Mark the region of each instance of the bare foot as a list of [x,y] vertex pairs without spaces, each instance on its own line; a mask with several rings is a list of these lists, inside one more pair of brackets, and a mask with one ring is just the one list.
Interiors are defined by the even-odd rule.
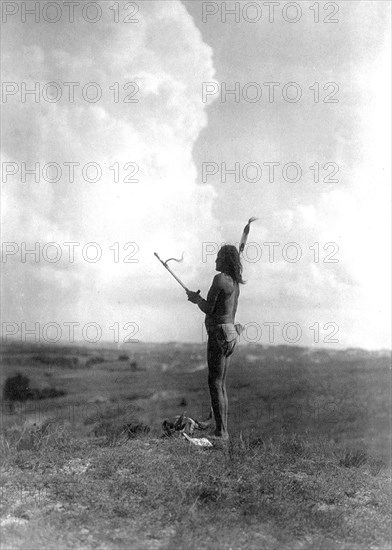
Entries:
[[197,425],[199,428],[200,429],[204,430],[210,427],[212,423],[212,420],[207,419],[206,421],[197,421]]
[[213,421],[213,415],[212,408],[209,413],[209,415],[206,420],[201,421],[197,421],[197,423],[201,429],[206,429],[210,427]]

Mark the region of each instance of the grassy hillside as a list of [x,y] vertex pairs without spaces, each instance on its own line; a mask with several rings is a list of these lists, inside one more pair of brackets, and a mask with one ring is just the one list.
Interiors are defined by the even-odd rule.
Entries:
[[[179,437],[161,438],[161,421],[185,410],[193,418],[207,414],[209,406],[203,346],[191,345],[135,345],[125,350],[60,347],[8,346],[3,351],[3,378],[19,373],[27,375],[35,389],[55,388],[67,392],[63,397],[18,403],[12,412],[6,403],[2,403],[2,548],[100,548],[104,549],[207,548],[211,549],[386,548],[390,546],[389,424],[390,402],[389,358],[385,355],[354,350],[343,352],[311,352],[303,348],[247,346],[237,348],[228,378],[230,407],[229,426],[231,437],[229,445],[200,450]],[[131,433],[125,426],[149,426],[150,432]]]

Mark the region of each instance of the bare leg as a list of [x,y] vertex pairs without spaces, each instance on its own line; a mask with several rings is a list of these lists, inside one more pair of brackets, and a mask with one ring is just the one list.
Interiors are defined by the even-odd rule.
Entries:
[[228,404],[226,389],[225,384],[227,361],[224,352],[214,337],[210,337],[208,341],[207,352],[209,374],[208,379],[212,407],[214,414],[216,425],[215,435],[227,439],[228,437],[227,426]]
[[224,404],[224,425],[226,426],[226,430],[227,430],[228,424],[228,400],[226,386],[226,377],[228,368],[230,363],[230,358],[232,357],[228,356],[230,357],[225,357],[225,362],[223,378],[222,387],[223,396]]

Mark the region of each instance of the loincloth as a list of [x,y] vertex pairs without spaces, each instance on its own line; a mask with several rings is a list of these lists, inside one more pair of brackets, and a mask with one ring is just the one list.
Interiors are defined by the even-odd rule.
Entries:
[[239,337],[242,332],[243,328],[239,323],[209,324],[206,323],[206,327],[209,338],[215,340],[223,352],[226,357],[230,356],[233,352],[235,347],[239,340]]

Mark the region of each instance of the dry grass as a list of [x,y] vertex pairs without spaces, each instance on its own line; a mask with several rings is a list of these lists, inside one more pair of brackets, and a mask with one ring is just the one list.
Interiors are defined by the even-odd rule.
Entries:
[[[88,403],[88,414],[75,407],[71,418],[69,405],[64,397],[44,402],[46,414],[4,413],[0,450],[2,458],[2,548],[28,550],[61,548],[126,550],[177,549],[251,549],[381,549],[390,547],[390,493],[387,445],[388,369],[373,371],[366,365],[331,364],[328,369],[297,364],[263,364],[263,369],[244,363],[241,370],[234,364],[230,379],[232,404],[230,422],[232,437],[229,444],[207,449],[193,447],[179,436],[160,438],[159,424],[166,417],[177,411],[184,396],[190,413],[204,397],[205,372],[162,373],[147,364],[152,358],[133,357],[146,371],[130,373],[118,361],[118,350],[111,358],[100,350],[106,361],[81,371],[54,369],[52,375],[57,387],[64,387],[77,404]],[[44,379],[45,367],[32,366],[29,373],[37,384]],[[49,415],[47,411],[58,406],[66,415]],[[119,376],[129,378],[129,384],[112,382]],[[171,359],[178,362],[182,357],[177,353]],[[160,350],[161,360],[170,363]]]

